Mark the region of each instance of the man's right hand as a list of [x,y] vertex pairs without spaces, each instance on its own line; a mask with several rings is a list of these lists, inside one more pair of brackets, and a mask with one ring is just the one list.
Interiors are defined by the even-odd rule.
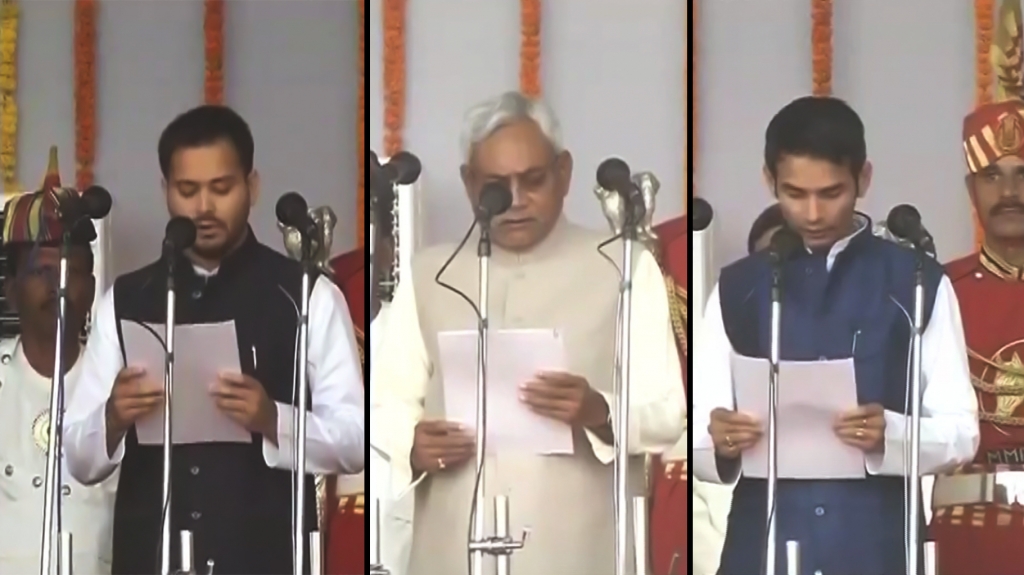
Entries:
[[475,437],[459,424],[443,421],[421,421],[416,426],[414,434],[414,443],[411,455],[411,465],[415,473],[436,472],[456,467],[468,461],[475,456]]
[[733,459],[737,457],[745,450],[755,445],[760,439],[763,433],[762,426],[758,420],[749,415],[735,411],[718,408],[711,412],[711,422],[707,428],[712,438],[717,455],[724,458]]
[[119,371],[106,406],[108,441],[117,436],[115,444],[120,442],[120,438],[136,421],[152,412],[163,404],[164,396],[163,386],[156,383],[149,377],[144,369],[137,367],[127,367]]

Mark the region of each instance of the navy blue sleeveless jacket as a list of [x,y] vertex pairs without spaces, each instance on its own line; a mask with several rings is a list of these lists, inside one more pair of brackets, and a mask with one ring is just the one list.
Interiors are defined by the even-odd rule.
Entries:
[[[909,413],[908,377],[913,314],[916,256],[912,251],[870,234],[870,224],[853,237],[828,271],[826,253],[802,253],[783,266],[780,359],[797,361],[854,358],[859,404],[881,403],[888,412]],[[904,477],[869,476],[863,480],[779,480],[776,509],[777,573],[785,573],[785,541],[799,541],[801,573],[821,571],[824,575],[894,575],[905,572],[904,518],[906,493]],[[722,269],[719,287],[724,327],[735,352],[746,357],[768,358],[770,348],[771,264],[766,253],[751,255]],[[766,540],[766,481],[741,477],[735,490],[719,575],[754,575],[762,573]],[[929,259],[923,265],[927,322],[943,272],[940,265]]]

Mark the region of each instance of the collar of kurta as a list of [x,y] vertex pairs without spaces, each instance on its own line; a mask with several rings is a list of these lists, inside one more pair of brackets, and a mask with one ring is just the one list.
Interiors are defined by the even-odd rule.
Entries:
[[514,252],[505,250],[494,244],[492,253],[493,261],[501,265],[518,266],[540,262],[561,253],[569,232],[570,225],[564,215],[558,219],[546,238],[530,250],[522,252]]
[[250,254],[258,247],[259,243],[251,227],[248,225],[246,237],[242,244],[232,252],[224,257],[217,269],[211,273],[201,273],[183,253],[178,255],[175,264],[175,281],[186,281],[191,280],[200,275],[211,277],[228,278],[235,274],[251,261]]
[[1007,262],[992,251],[987,245],[983,245],[979,253],[979,260],[982,267],[997,277],[1007,281],[1020,281],[1024,280],[1024,269],[1013,265]]

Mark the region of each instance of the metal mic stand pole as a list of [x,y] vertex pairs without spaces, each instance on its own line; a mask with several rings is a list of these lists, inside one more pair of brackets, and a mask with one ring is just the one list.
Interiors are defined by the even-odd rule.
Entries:
[[[615,451],[614,470],[615,499],[614,503],[615,525],[615,575],[627,575],[629,530],[628,517],[629,502],[627,489],[628,471],[628,452],[629,416],[628,411],[630,387],[631,305],[633,266],[633,249],[638,237],[637,225],[642,220],[636,212],[643,207],[630,204],[627,208],[622,234],[623,238],[622,279],[619,296],[620,300],[621,319],[617,324],[617,340],[620,346],[617,385],[615,392],[615,414],[614,447]],[[634,560],[639,564],[639,556],[645,553],[645,549],[636,548]]]
[[478,247],[479,277],[478,305],[481,320],[478,329],[477,387],[476,408],[476,432],[475,461],[478,474],[470,526],[472,537],[468,545],[471,556],[471,575],[484,575],[483,564],[485,555],[496,556],[496,567],[498,575],[510,575],[510,553],[523,547],[525,540],[515,541],[509,536],[509,503],[507,497],[497,496],[494,501],[495,536],[485,538],[483,522],[484,516],[485,470],[486,416],[487,347],[489,328],[488,316],[489,268],[491,253],[490,225],[491,216],[485,213],[477,215],[481,231]]
[[782,262],[776,261],[773,265],[771,295],[771,314],[769,390],[768,423],[767,502],[767,526],[766,563],[765,567],[766,575],[776,575],[776,532],[777,468],[777,415],[780,350],[780,341]]
[[920,474],[920,422],[922,371],[922,344],[924,308],[924,281],[923,266],[926,253],[918,247],[917,252],[915,273],[914,304],[912,351],[913,359],[911,381],[911,418],[910,439],[911,455],[909,475],[910,485],[910,499],[907,512],[907,526],[910,542],[907,558],[907,575],[918,575],[919,568],[920,534],[920,499],[921,495]]
[[[175,281],[177,251],[169,250],[165,244],[165,251],[167,255],[166,310],[164,337],[165,350],[164,367],[164,386],[165,398],[163,416],[163,439],[162,454],[163,458],[162,495],[162,511],[160,569],[161,575],[168,575],[172,574],[171,561],[171,535],[172,495],[171,491],[172,453],[173,442],[172,429],[173,390],[174,378],[174,357],[176,320]],[[181,558],[180,567],[184,573],[190,572],[192,563],[191,532],[181,531]]]
[[298,338],[298,395],[297,402],[298,420],[296,438],[297,443],[296,448],[295,488],[294,525],[294,575],[304,575],[305,511],[305,500],[307,417],[309,386],[307,373],[308,355],[309,320],[312,240],[304,231],[302,237],[302,262],[303,268],[301,284],[300,318]]
[[68,268],[68,255],[72,225],[66,228],[61,241],[58,277],[58,306],[54,363],[49,410],[48,449],[44,485],[45,496],[40,571],[40,575],[52,575],[51,567],[53,555],[53,539],[55,531],[60,533],[59,546],[58,572],[62,575],[72,575],[72,566],[70,561],[71,551],[71,536],[61,530],[61,477],[63,433],[65,375],[64,356],[65,350]]

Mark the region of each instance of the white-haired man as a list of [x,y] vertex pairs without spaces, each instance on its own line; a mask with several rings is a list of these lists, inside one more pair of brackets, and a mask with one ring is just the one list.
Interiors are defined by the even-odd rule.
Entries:
[[[521,401],[536,412],[571,425],[575,449],[573,455],[543,456],[530,453],[490,452],[484,497],[510,495],[512,533],[528,527],[533,532],[526,546],[511,559],[517,572],[600,575],[614,572],[613,454],[612,383],[619,272],[596,248],[607,236],[573,225],[561,214],[572,176],[573,157],[562,147],[557,119],[541,102],[508,92],[469,110],[462,141],[464,163],[460,170],[470,203],[475,206],[484,183],[503,180],[514,191],[512,208],[493,222],[489,320],[494,329],[557,328],[566,345],[569,373],[545,373],[522,383]],[[417,482],[414,532],[409,575],[451,575],[467,568],[467,537],[474,478],[474,437],[445,418],[437,337],[440,332],[472,329],[477,324],[472,307],[433,280],[455,246],[438,246],[421,252],[412,275],[399,285],[379,353],[389,361],[372,363],[372,442],[390,451],[397,490]],[[661,452],[675,444],[685,430],[685,399],[663,276],[651,254],[637,251],[633,297],[630,434],[632,488],[638,495],[644,491],[643,454]],[[475,300],[478,279],[475,249],[461,251],[441,278]],[[603,251],[615,261],[619,250],[613,245]]]

